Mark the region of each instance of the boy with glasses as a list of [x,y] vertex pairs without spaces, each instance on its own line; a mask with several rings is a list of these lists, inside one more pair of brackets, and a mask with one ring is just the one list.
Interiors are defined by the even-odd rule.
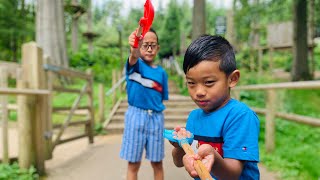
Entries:
[[143,151],[146,150],[146,158],[151,161],[151,164],[154,171],[154,180],[164,180],[164,174],[162,162],[164,156],[164,140],[162,136],[162,133],[164,129],[164,118],[163,111],[165,107],[162,100],[168,100],[168,79],[167,74],[161,66],[154,64],[154,60],[159,50],[158,37],[155,31],[151,28],[140,41],[138,48],[133,48],[136,31],[132,32],[128,39],[131,52],[127,61],[126,66],[127,93],[129,106],[125,116],[125,125],[121,149],[120,153],[120,157],[128,161],[127,180],[136,180],[139,168],[140,168]]

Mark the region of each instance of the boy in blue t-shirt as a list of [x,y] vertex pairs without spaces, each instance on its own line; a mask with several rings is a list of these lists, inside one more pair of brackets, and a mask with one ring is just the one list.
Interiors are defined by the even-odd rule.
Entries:
[[174,164],[178,167],[184,166],[190,175],[196,179],[199,178],[194,166],[195,160],[201,160],[215,179],[232,179],[255,180],[260,178],[259,170],[257,164],[259,160],[258,138],[259,134],[259,120],[256,114],[246,105],[230,97],[230,92],[231,88],[235,87],[239,80],[240,74],[236,67],[235,55],[232,47],[226,39],[220,36],[203,35],[191,43],[186,52],[184,58],[183,68],[186,76],[188,91],[191,97],[200,109],[196,109],[191,112],[187,120],[186,128],[176,127],[175,130],[178,137],[185,137],[190,131],[195,136],[191,146],[196,151],[196,155],[192,156],[186,155],[181,147],[176,143],[172,143],[174,146],[172,153]]
[[146,158],[151,161],[151,164],[154,171],[154,179],[164,179],[164,174],[162,161],[164,157],[164,140],[162,134],[164,127],[164,118],[163,111],[165,107],[162,100],[168,100],[168,78],[164,69],[160,66],[154,65],[154,60],[159,50],[158,37],[155,31],[151,28],[140,41],[138,48],[133,48],[136,31],[132,32],[128,39],[131,49],[131,53],[126,64],[126,69],[127,93],[129,106],[125,116],[125,125],[121,149],[120,153],[120,157],[128,161],[127,179],[130,180],[137,179],[138,170],[139,170],[144,149],[146,150]]

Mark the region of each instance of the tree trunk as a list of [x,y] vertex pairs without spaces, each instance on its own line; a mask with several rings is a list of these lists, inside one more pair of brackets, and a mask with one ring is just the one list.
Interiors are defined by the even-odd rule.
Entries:
[[308,35],[307,24],[307,1],[303,0],[295,0],[293,4],[294,21],[293,46],[293,61],[291,75],[292,81],[309,80],[311,79],[311,76],[309,72],[308,61],[308,48],[307,39]]
[[[88,27],[88,32],[91,32],[92,34],[92,15],[91,4],[91,0],[88,0],[87,19],[88,17],[87,21],[88,25],[87,23]],[[93,52],[93,38],[88,38],[88,50],[89,54],[92,54]]]
[[200,36],[201,35],[205,34],[206,30],[206,26],[205,21],[206,23],[205,14],[205,0],[194,0],[193,12],[192,29],[192,40],[194,40]]
[[[78,22],[79,16],[77,16],[73,14],[72,15],[72,40],[71,45],[72,43],[72,48],[73,52],[77,52],[78,50]],[[72,0],[72,4],[74,5],[78,5],[78,4],[77,0]]]
[[52,61],[50,64],[65,67],[69,67],[69,62],[67,57],[66,44],[66,40],[64,20],[64,11],[63,4],[62,0],[37,0],[36,23],[36,39],[37,43],[43,50],[45,54],[49,56]]

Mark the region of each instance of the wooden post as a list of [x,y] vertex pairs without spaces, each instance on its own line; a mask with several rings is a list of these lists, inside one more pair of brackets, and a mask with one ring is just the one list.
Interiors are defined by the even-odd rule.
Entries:
[[99,103],[99,122],[103,123],[105,120],[105,111],[104,113],[105,109],[105,91],[104,86],[103,84],[99,84],[99,99],[98,97]]
[[275,48],[271,47],[269,49],[269,71],[273,76],[273,66],[274,68],[273,63],[273,59],[274,49]]
[[250,62],[249,66],[250,72],[254,72],[256,70],[254,69],[255,65],[254,59],[255,57],[255,50],[252,48],[250,48],[249,53],[250,51],[249,60],[249,64]]
[[[116,78],[117,80],[116,74],[116,70],[113,69],[112,72],[112,87],[114,87],[117,81]],[[117,96],[116,90],[113,91],[112,100],[112,105],[113,107],[116,103],[116,94]]]
[[266,152],[270,153],[271,152],[274,150],[275,146],[275,123],[276,105],[276,91],[273,89],[267,91],[266,110],[266,121],[265,123],[266,127],[265,138],[266,148]]
[[[47,103],[46,113],[47,117],[46,118],[45,128],[45,132],[44,136],[46,141],[45,154],[45,159],[47,160],[52,158],[53,146],[53,141],[52,137],[53,133],[52,124],[52,101],[53,93],[52,95],[53,86],[54,76],[52,71],[47,71],[46,70],[45,75],[46,82],[44,87],[50,91],[51,92],[50,95],[47,96],[46,105]],[[46,64],[47,64],[52,61],[50,61],[50,57],[47,56],[43,58],[43,63]]]
[[[2,143],[3,147],[2,162],[6,164],[10,163],[9,162],[9,153],[8,148],[9,150],[8,137],[8,112],[7,103],[8,105],[7,95],[1,95],[0,98],[1,108],[1,112],[2,130]],[[0,87],[4,87],[2,88],[8,87],[8,73],[6,69],[6,67],[0,66]]]
[[93,85],[93,78],[91,69],[89,69],[88,71],[87,69],[87,74],[91,76],[90,80],[88,80],[88,102],[90,109],[89,108],[90,118],[90,124],[87,129],[88,134],[89,138],[89,143],[93,143],[94,141],[94,127],[95,123],[94,116],[94,106],[93,101],[94,95],[93,97],[94,92]]
[[[33,144],[35,148],[35,165],[37,172],[41,175],[45,174],[45,143],[46,145],[45,138],[45,128],[47,120],[47,110],[48,106],[47,101],[48,97],[37,95],[35,101],[36,101],[35,106],[31,106],[30,108],[35,107],[35,119],[31,119],[33,122],[32,126],[32,130],[33,136],[32,135]],[[34,41],[29,43],[23,44],[22,49],[22,61],[23,77],[27,79],[28,84],[29,88],[34,89],[45,89],[45,82],[46,84],[45,73],[43,67],[43,56],[42,49],[40,49]]]
[[[117,77],[117,81],[120,81],[121,80],[121,76],[122,76],[121,70],[119,71],[117,71],[117,75],[118,75]],[[118,91],[121,96],[122,91],[121,85],[121,83],[118,88]]]
[[258,52],[258,75],[260,78],[263,72],[263,48],[261,47],[259,47]]
[[[25,169],[29,169],[32,164],[35,164],[35,150],[32,133],[33,129],[32,130],[35,117],[35,108],[33,108],[35,105],[35,97],[33,96],[22,95],[18,95],[17,99],[18,107],[18,137],[19,149],[18,154],[19,164],[20,168]],[[21,77],[17,76],[17,88],[25,89],[28,88],[27,82],[23,80],[23,79],[22,75]]]

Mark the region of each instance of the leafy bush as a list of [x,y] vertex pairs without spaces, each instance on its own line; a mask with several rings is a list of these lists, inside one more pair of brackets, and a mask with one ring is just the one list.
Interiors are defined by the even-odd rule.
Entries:
[[119,71],[124,67],[119,67],[124,65],[126,58],[127,54],[124,54],[124,59],[120,60],[120,53],[118,48],[111,47],[113,48],[108,48],[104,49],[100,48],[96,48],[94,52],[91,54],[88,53],[86,49],[84,49],[78,52],[71,55],[70,58],[70,66],[77,69],[81,71],[85,71],[86,69],[91,68],[93,71],[94,77],[96,81],[104,83],[110,83],[112,78],[110,70],[114,69],[118,69]]
[[0,164],[0,180],[35,180],[39,179],[39,175],[36,173],[36,169],[34,167],[30,167],[28,170],[20,169],[18,164],[16,162],[11,165],[5,164]]

